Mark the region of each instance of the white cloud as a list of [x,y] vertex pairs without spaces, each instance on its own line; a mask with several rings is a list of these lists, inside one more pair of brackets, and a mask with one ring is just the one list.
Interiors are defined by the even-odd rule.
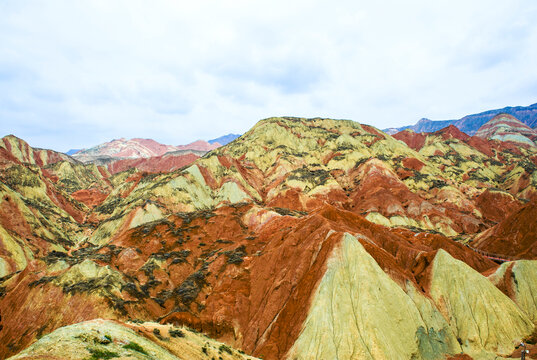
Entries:
[[510,105],[523,105],[536,102],[537,70],[535,66],[537,35],[537,4],[533,1],[381,1],[377,2],[279,1],[38,1],[0,1],[0,135],[14,133],[36,146],[65,150],[76,147],[86,147],[118,137],[149,137],[165,143],[178,144],[201,138],[208,139],[231,132],[245,132],[261,118],[278,115],[321,116],[352,119],[382,128],[412,123],[423,116],[434,118],[457,118],[469,113]]

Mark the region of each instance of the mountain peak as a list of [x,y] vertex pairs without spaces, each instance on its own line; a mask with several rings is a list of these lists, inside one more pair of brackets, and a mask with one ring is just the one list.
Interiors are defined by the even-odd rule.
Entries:
[[176,146],[177,150],[191,150],[206,151],[210,151],[222,146],[221,144],[217,142],[211,143],[201,139],[185,145],[180,145]]
[[435,132],[434,135],[440,135],[444,137],[445,138],[455,138],[464,141],[470,138],[470,136],[462,131],[454,125],[450,123],[450,125],[442,129]]
[[423,124],[427,123],[432,122],[432,120],[427,118],[422,118],[416,123],[419,124]]
[[174,146],[161,144],[151,139],[146,139],[136,138],[130,139],[120,138],[104,143],[88,149],[83,150],[75,154],[75,157],[79,158],[94,157],[101,157],[105,156],[123,158],[144,158],[162,155],[167,152],[176,150]]
[[222,145],[226,145],[230,142],[241,136],[240,134],[235,134],[231,133],[226,135],[213,139],[207,141],[211,144],[218,143]]
[[33,148],[24,140],[12,134],[9,134],[0,139],[0,148],[3,148],[3,153],[0,158],[15,159],[21,163],[34,164],[41,166],[52,164],[56,162],[64,160],[69,161],[74,161],[72,158],[62,153],[46,149]]
[[8,138],[17,139],[23,141],[25,141],[12,134],[7,134],[9,135],[5,135],[3,138],[3,139]]
[[481,127],[482,128],[486,125],[492,126],[500,124],[504,124],[510,126],[514,126],[518,128],[522,128],[530,130],[532,128],[523,123],[514,116],[511,115],[506,113],[502,113],[495,116],[488,122]]

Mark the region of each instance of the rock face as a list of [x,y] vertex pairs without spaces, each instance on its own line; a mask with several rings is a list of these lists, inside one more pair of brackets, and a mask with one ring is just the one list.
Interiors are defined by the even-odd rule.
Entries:
[[[66,160],[37,162],[30,147],[23,158],[3,147],[0,180],[0,357],[20,356],[41,356],[48,348],[58,357],[70,349],[80,349],[81,357],[90,357],[90,344],[61,330],[57,342],[70,344],[54,347],[45,337],[66,326],[79,323],[80,333],[95,333],[87,321],[100,318],[114,320],[114,326],[134,328],[155,344],[145,344],[118,331],[110,348],[97,347],[124,357],[140,355],[121,347],[124,341],[135,341],[144,348],[163,348],[178,358],[189,346],[176,343],[166,332],[173,326],[188,326],[244,352],[266,359],[361,358],[438,359],[468,355],[485,358],[508,354],[514,350],[513,341],[532,334],[536,316],[531,300],[535,298],[535,254],[530,250],[535,216],[532,209],[537,185],[536,149],[513,143],[468,136],[452,126],[430,134],[405,133],[394,138],[368,125],[328,119],[270,118],[261,121],[243,136],[181,167],[139,169],[130,165],[111,167]],[[526,261],[501,266],[478,251],[493,252],[485,239],[508,232],[520,234],[516,255],[525,254]],[[126,323],[130,319],[160,323],[163,340],[144,328]],[[215,359],[228,353],[220,344],[205,348]],[[192,347],[192,359],[203,353],[203,347]],[[510,255],[502,244],[499,255]]]
[[[416,299],[404,292],[402,288],[388,276],[355,237],[345,234],[327,262],[327,268],[315,293],[307,319],[299,336],[289,354],[290,358],[310,358],[313,353],[317,358],[332,359],[442,359],[448,354],[460,353],[461,349],[449,325],[426,297],[418,293],[415,289],[411,290]],[[409,282],[407,287],[414,287]]]
[[503,254],[511,258],[526,259],[535,259],[537,255],[537,218],[537,201],[533,200],[518,209],[500,223],[478,235],[472,245],[477,248],[490,253]]
[[514,196],[507,192],[496,189],[487,189],[477,197],[476,204],[483,217],[495,223],[499,222],[506,218],[506,214],[511,214],[521,206],[521,202],[517,200]]
[[446,251],[440,249],[435,258],[433,264],[430,288],[430,294],[447,319],[451,319],[451,324],[457,338],[462,340],[463,350],[471,355],[480,355],[485,351],[501,355],[510,355],[513,350],[513,340],[522,339],[533,332],[535,326],[525,313],[508,297],[497,288],[486,278],[461,261],[453,259]]

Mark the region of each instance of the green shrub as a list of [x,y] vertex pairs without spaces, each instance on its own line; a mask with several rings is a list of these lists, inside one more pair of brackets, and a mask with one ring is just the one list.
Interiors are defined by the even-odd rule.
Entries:
[[431,189],[434,188],[442,188],[448,185],[447,184],[445,181],[441,180],[433,179],[432,182]]
[[527,344],[534,345],[537,343],[537,327],[536,327],[531,335],[527,336],[523,341],[524,342]]
[[98,349],[96,348],[88,348],[87,350],[91,353],[91,357],[88,359],[92,360],[105,359],[110,359],[114,358],[119,357],[119,354],[111,351]]
[[134,342],[129,342],[129,343],[123,346],[123,348],[133,350],[143,354],[147,355],[147,353],[142,346]]
[[227,263],[230,264],[240,264],[244,261],[243,259],[247,254],[245,249],[246,249],[244,245],[239,246],[239,247],[232,251],[225,251],[224,253],[228,258]]
[[169,335],[172,337],[181,337],[179,338],[185,337],[185,333],[184,332],[180,330],[170,329],[169,331]]
[[225,352],[231,355],[233,354],[232,350],[227,346],[225,344],[221,344],[219,348],[219,351],[220,353]]

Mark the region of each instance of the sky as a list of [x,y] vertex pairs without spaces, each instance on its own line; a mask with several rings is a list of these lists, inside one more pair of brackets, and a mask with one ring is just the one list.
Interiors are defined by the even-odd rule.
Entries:
[[263,0],[253,1],[76,0],[59,1],[0,0],[0,136],[14,134],[34,146],[64,151],[89,147],[118,138],[151,138],[166,144],[185,144],[198,139],[210,139],[230,133],[244,133],[261,119],[274,116],[326,117],[353,120],[383,129],[413,124],[423,117],[434,119],[455,119],[465,115],[506,106],[529,105],[537,101],[537,0],[368,1]]

